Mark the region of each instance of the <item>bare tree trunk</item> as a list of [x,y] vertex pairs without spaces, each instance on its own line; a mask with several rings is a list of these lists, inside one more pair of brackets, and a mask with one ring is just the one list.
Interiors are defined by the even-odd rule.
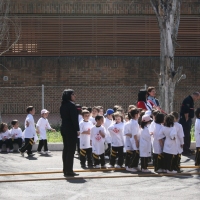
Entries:
[[172,111],[173,109],[174,94],[176,83],[182,72],[182,67],[178,67],[177,71],[175,71],[174,64],[174,57],[177,37],[180,20],[180,10],[181,0],[151,0],[152,6],[156,14],[159,26],[160,32],[160,69],[159,84],[160,100],[161,106],[163,110],[168,113]]
[[[20,37],[21,27],[21,25],[17,17],[12,17],[12,19],[9,15],[10,5],[10,0],[0,0],[0,56],[9,50],[13,45],[17,43]],[[15,35],[11,35],[10,30],[13,29],[14,29],[13,34]]]

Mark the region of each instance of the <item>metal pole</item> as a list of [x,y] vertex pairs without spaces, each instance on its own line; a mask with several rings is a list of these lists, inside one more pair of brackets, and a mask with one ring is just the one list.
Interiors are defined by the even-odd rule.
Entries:
[[42,85],[42,109],[44,109],[44,85]]

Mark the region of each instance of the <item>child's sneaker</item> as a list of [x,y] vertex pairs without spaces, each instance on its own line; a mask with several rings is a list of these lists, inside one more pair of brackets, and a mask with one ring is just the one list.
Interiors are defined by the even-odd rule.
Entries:
[[109,159],[109,156],[106,156],[103,158],[108,159]]
[[157,173],[162,173],[163,171],[164,170],[160,169],[155,172]]
[[116,165],[115,168],[122,168],[122,166],[118,165]]
[[23,158],[24,156],[24,152],[22,152],[19,150],[18,150],[20,153]]
[[49,151],[44,151],[45,154],[48,154],[52,152],[48,150]]
[[137,172],[137,169],[126,167],[126,170],[132,172]]
[[31,157],[35,155],[36,154],[30,153],[32,154],[28,154],[29,157]]
[[167,174],[168,173],[174,174],[178,172],[174,170],[172,171],[167,170]]
[[44,154],[44,152],[42,151],[37,151],[38,154]]
[[13,149],[8,152],[12,153],[13,151]]
[[146,169],[142,169],[142,172],[148,173],[152,172],[150,170]]
[[109,168],[114,168],[114,166],[113,165],[109,165]]
[[100,168],[100,165],[96,165],[95,168]]

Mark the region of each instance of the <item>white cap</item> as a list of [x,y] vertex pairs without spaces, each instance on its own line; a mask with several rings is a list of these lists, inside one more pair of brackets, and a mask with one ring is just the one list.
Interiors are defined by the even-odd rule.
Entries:
[[145,115],[147,115],[151,116],[152,114],[153,113],[149,110],[148,109],[145,113]]
[[41,112],[41,114],[49,113],[49,111],[45,109],[42,109]]
[[142,122],[147,122],[152,121],[152,119],[148,114],[147,116],[146,114],[142,116]]

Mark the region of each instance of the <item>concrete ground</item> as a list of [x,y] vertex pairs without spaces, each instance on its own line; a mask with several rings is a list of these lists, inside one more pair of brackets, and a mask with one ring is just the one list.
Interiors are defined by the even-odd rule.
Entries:
[[[176,200],[186,200],[191,199],[195,200],[200,198],[200,175],[185,175],[183,176],[175,176],[169,177],[165,176],[155,177],[136,177],[88,179],[84,178],[79,179],[63,180],[34,181],[18,182],[0,182],[0,199],[5,200],[19,199],[21,200],[25,199],[42,200],[51,199],[62,200],[67,199],[72,200],[79,199],[84,200],[117,199],[121,200],[125,199],[144,200],[148,199],[159,200],[165,199]],[[19,172],[59,171],[62,171],[62,161],[61,157],[62,153],[59,151],[55,151],[49,156],[35,154],[33,158],[23,157],[17,153],[4,153],[0,154],[0,173]],[[42,178],[63,178],[63,173],[58,173],[56,174],[30,175],[14,176],[0,176],[0,181],[5,180],[12,180]],[[80,172],[79,176],[83,177],[100,176],[98,177],[113,176],[117,176],[121,175],[125,176],[131,174],[124,171],[110,171],[106,172]],[[182,165],[194,166],[194,156],[189,157],[182,157]],[[76,157],[74,160],[74,169],[81,169],[80,166],[79,161]],[[188,173],[198,172],[198,169],[184,169],[184,172],[190,172]]]

